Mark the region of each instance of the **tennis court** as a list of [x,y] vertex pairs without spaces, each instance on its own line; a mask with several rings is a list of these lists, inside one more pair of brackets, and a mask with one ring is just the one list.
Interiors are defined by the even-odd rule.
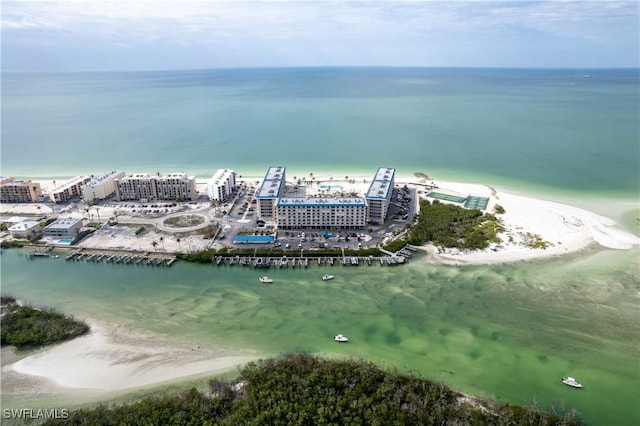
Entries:
[[445,200],[445,201],[449,201],[457,203],[464,203],[467,199],[467,198],[454,195],[441,193],[431,191],[433,192],[428,193],[427,196],[428,197]]
[[488,204],[490,198],[474,196],[469,196],[464,204],[464,208],[472,209],[485,210]]

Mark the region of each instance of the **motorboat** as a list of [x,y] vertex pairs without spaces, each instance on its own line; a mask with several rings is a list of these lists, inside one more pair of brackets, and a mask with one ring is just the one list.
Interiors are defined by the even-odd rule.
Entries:
[[322,280],[325,281],[331,280],[335,277],[332,275],[326,274],[322,276]]
[[341,342],[348,342],[349,340],[347,337],[342,334],[337,334],[339,335],[334,336],[334,341]]
[[272,279],[267,276],[262,276],[264,277],[260,277],[259,280],[262,283],[272,283],[273,281]]
[[571,377],[565,377],[563,378],[562,379],[562,383],[569,386],[577,388],[582,388],[583,386],[582,384],[578,382],[575,378]]

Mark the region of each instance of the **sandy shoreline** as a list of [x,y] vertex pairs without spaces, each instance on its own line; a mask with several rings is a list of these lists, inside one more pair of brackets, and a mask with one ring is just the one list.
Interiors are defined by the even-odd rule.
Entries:
[[[613,249],[629,250],[640,245],[640,238],[621,228],[609,217],[581,208],[559,202],[540,199],[481,184],[431,180],[414,176],[396,176],[396,183],[401,186],[406,184],[417,189],[420,197],[424,197],[432,185],[437,187],[436,191],[446,192],[462,196],[472,195],[490,198],[486,211],[492,214],[497,204],[506,209],[504,214],[497,215],[503,223],[506,232],[501,235],[502,242],[483,251],[465,252],[454,250],[440,251],[434,247],[423,247],[431,254],[427,261],[450,264],[478,264],[510,262],[545,258],[575,252],[594,244]],[[144,241],[132,238],[100,238],[97,234],[94,243],[82,241],[81,245],[93,248],[97,244],[107,248],[126,249],[128,244],[134,249],[149,249],[152,240],[162,241],[162,250],[169,252],[181,251],[188,247],[194,250],[206,248],[210,242],[196,237],[182,237],[182,241],[174,235],[168,234],[161,238],[152,231]],[[288,175],[288,184],[293,186],[298,179],[305,179],[311,189],[325,183],[343,183],[361,193],[366,192],[372,176],[333,177],[333,175],[296,178]],[[25,213],[36,214],[51,213],[51,205],[18,205],[2,204],[0,208],[2,213],[6,215]],[[535,236],[548,243],[548,247],[541,249],[528,248],[525,242],[528,236]],[[82,218],[85,211],[77,206],[65,213]],[[261,179],[250,176],[238,180],[249,184],[257,185]],[[207,179],[196,179],[199,192],[206,192]],[[106,207],[101,207],[102,217],[108,217],[114,213]],[[53,187],[53,181],[40,181],[43,190]],[[632,203],[624,203],[631,207]]]
[[[256,359],[256,356],[229,348],[213,348],[197,346],[187,348],[159,340],[157,336],[147,336],[124,330],[118,326],[108,327],[92,323],[92,331],[87,335],[36,352],[3,365],[3,377],[7,373],[17,373],[17,375],[32,376],[49,381],[53,389],[65,390],[80,389],[99,391],[107,391],[133,389],[175,380],[203,373],[218,374]],[[4,383],[3,387],[11,387],[11,383]]]

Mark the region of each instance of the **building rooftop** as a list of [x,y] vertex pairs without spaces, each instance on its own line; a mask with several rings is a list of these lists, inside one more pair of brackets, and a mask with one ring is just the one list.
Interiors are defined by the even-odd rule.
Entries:
[[280,198],[277,204],[278,207],[293,206],[315,206],[322,207],[345,206],[366,206],[366,200],[361,197],[291,197],[289,198]]
[[262,184],[256,194],[256,198],[277,198],[281,190],[285,184],[284,180],[286,168],[283,166],[271,166],[268,170]]
[[82,218],[76,218],[68,217],[66,218],[60,218],[58,219],[54,222],[46,226],[46,228],[64,228],[72,226],[83,220]]
[[366,197],[373,199],[386,199],[392,189],[395,173],[395,168],[382,168],[381,166],[378,170],[367,192]]

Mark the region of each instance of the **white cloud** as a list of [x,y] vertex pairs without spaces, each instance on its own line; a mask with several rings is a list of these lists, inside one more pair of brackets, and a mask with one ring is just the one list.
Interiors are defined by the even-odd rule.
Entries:
[[[402,65],[399,58],[413,66],[417,63],[441,65],[439,58],[452,59],[446,48],[449,41],[456,49],[466,45],[469,51],[482,51],[484,57],[501,56],[496,49],[508,39],[512,43],[532,41],[548,42],[549,63],[553,63],[553,43],[579,45],[596,63],[599,52],[596,47],[610,46],[610,52],[625,51],[638,44],[638,3],[634,1],[526,1],[513,0],[491,1],[208,1],[100,0],[36,1],[4,1],[2,13],[3,48],[13,51],[4,62],[18,60],[18,48],[49,49],[57,40],[60,53],[69,42],[79,49],[85,44],[95,49],[109,45],[138,50],[142,60],[148,48],[164,49],[168,56],[175,49],[189,47],[191,51],[217,52],[217,61],[231,66],[241,55],[243,64],[252,55],[268,59],[270,55],[279,62],[271,65],[341,64],[349,57],[382,64]],[[463,57],[453,65],[464,65]],[[425,62],[426,52],[432,63]],[[163,64],[148,64],[153,68]],[[631,60],[620,58],[620,63]]]

